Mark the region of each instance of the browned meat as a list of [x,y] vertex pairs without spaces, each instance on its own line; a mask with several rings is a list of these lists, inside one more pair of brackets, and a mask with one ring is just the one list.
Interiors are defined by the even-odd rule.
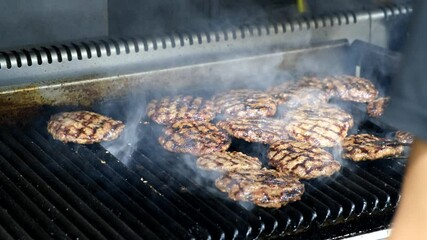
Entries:
[[281,140],[289,138],[287,132],[285,129],[286,123],[282,120],[267,118],[262,118],[260,119],[229,119],[218,122],[218,127],[227,131],[231,135],[237,138],[242,139],[249,142],[258,142],[268,144]]
[[404,149],[403,147],[390,140],[374,136],[370,134],[357,134],[346,137],[343,143],[343,157],[346,158],[351,159],[355,161],[374,160],[380,159],[388,157],[396,157],[401,155]]
[[236,172],[228,172],[222,177],[216,180],[216,186],[222,191],[228,193],[229,198],[236,201],[248,201],[262,207],[279,208],[287,203],[299,200],[304,192],[304,185],[295,178],[285,175],[274,170],[261,169],[259,170],[243,170]]
[[165,129],[163,135],[159,137],[160,144],[167,150],[172,152],[187,153],[199,156],[198,155],[206,154],[218,151],[223,151],[227,150],[231,143],[231,141],[228,135],[214,125],[210,123],[202,121],[185,120],[183,121],[177,121]]
[[213,99],[217,108],[218,108],[221,113],[229,116],[249,118],[254,118],[271,116],[275,115],[277,106],[274,98],[270,95],[266,93],[258,91],[245,89],[239,90],[233,90],[223,93],[215,95]]
[[240,152],[232,151],[234,152],[220,151],[222,152],[217,152],[203,155],[197,159],[197,165],[201,168],[208,170],[221,171],[235,171],[257,169],[261,169],[261,163],[257,157],[252,157]]
[[369,102],[367,105],[367,112],[369,116],[374,117],[379,117],[383,114],[385,107],[386,107],[389,100],[389,98],[388,97],[384,97],[382,98],[378,98],[373,101]]
[[63,142],[72,142],[82,144],[91,144],[106,141],[110,141],[116,139],[121,133],[125,126],[121,121],[114,120],[110,118],[93,112],[85,111],[76,111],[72,112],[64,112],[52,115],[48,123],[47,130],[54,138]]
[[400,131],[396,131],[395,136],[396,141],[399,141],[397,142],[405,144],[409,144],[413,143],[413,141],[415,137],[411,133],[404,131],[398,130]]
[[323,118],[330,119],[330,121],[338,121],[346,124],[349,128],[353,127],[354,123],[352,115],[348,113],[342,109],[337,106],[329,104],[323,104],[325,105],[311,106],[303,106],[294,110],[289,112],[284,116],[287,121],[293,121],[298,120]]
[[286,129],[291,137],[299,141],[306,142],[312,145],[322,147],[333,147],[339,144],[346,136],[349,129],[349,125],[348,124],[332,118],[326,117],[310,117],[312,118],[301,119],[295,120],[290,122],[286,127]]
[[295,108],[300,106],[311,105],[326,104],[329,100],[331,95],[323,90],[321,83],[318,79],[314,78],[304,78],[297,82],[286,82],[272,88],[268,91],[276,100],[278,104],[283,105],[288,108]]
[[210,122],[215,116],[216,110],[214,109],[214,105],[212,101],[206,100],[201,97],[185,96],[180,95],[172,98],[170,97],[166,97],[159,100],[153,100],[148,104],[147,109],[147,116],[149,117],[158,124],[169,125],[177,121],[184,120],[194,120]]
[[278,142],[270,146],[268,154],[269,163],[279,171],[289,175],[294,175],[302,179],[307,179],[316,178],[322,176],[329,176],[341,169],[341,165],[338,161],[334,160],[333,156],[328,152],[318,147],[313,146],[307,143],[289,140]]
[[358,77],[345,75],[338,76],[328,77],[324,79],[324,88],[332,92],[335,96],[347,101],[364,102],[370,102],[377,98],[378,94],[378,90],[377,90],[372,82],[366,79]]

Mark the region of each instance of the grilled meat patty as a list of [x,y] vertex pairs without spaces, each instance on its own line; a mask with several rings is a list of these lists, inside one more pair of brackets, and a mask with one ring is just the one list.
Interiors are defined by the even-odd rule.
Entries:
[[242,139],[249,142],[258,142],[268,144],[273,143],[280,140],[287,139],[288,135],[285,128],[286,124],[284,120],[273,119],[269,118],[249,119],[237,118],[239,119],[229,119],[218,122],[217,125],[218,127],[227,131],[228,133],[236,138]]
[[219,111],[221,113],[230,116],[238,117],[251,118],[266,117],[275,115],[277,107],[274,98],[270,95],[264,92],[246,89],[242,89],[240,90],[233,90],[215,95],[213,99],[215,106]]
[[234,152],[222,151],[220,152],[211,153],[203,155],[198,158],[196,163],[200,168],[208,170],[220,171],[224,172],[225,171],[235,171],[257,169],[261,169],[261,163],[257,157],[252,157],[240,152],[232,151]]
[[414,135],[408,132],[399,130],[400,131],[396,131],[395,136],[396,141],[400,143],[406,144],[410,144],[413,143],[415,137],[414,136]]
[[287,203],[296,201],[301,199],[301,196],[304,192],[304,185],[297,180],[296,178],[285,175],[274,170],[261,169],[257,170],[243,170],[232,172],[228,172],[223,176],[216,180],[216,185],[219,190],[228,193],[228,197],[236,201],[248,201],[262,207],[279,208]]
[[348,124],[332,118],[326,117],[311,117],[313,118],[300,119],[292,121],[285,127],[291,137],[299,141],[306,142],[314,146],[325,147],[333,147],[339,144],[346,136],[349,129],[349,125]]
[[159,100],[153,100],[148,104],[147,109],[147,116],[149,117],[158,124],[169,125],[177,121],[184,120],[191,120],[204,121],[209,122],[215,117],[216,111],[214,108],[214,105],[212,101],[204,99],[201,97],[186,96],[180,95],[175,97],[166,97]]
[[219,129],[214,125],[204,121],[185,120],[176,122],[164,129],[164,134],[159,137],[160,144],[168,151],[182,153],[188,153],[199,156],[199,155],[206,154],[218,151],[223,151],[227,150],[231,143],[231,141],[227,133]]
[[307,179],[316,178],[322,176],[329,176],[340,170],[341,164],[333,158],[333,156],[328,152],[320,148],[304,142],[300,142],[291,140],[283,141],[271,145],[268,154],[269,164],[279,171],[289,175],[294,175],[302,179]]
[[338,76],[328,77],[323,80],[324,86],[324,90],[332,92],[335,96],[344,100],[358,102],[370,102],[376,99],[378,95],[378,91],[372,82],[367,79],[362,78],[353,76],[345,75]]
[[287,121],[291,121],[309,119],[313,119],[321,118],[330,119],[330,121],[338,121],[346,124],[349,128],[353,127],[354,123],[352,115],[348,113],[342,109],[337,106],[329,104],[323,104],[325,105],[311,106],[303,106],[287,113],[284,117]]
[[401,155],[404,149],[403,146],[400,146],[395,142],[391,140],[374,136],[370,134],[354,134],[356,135],[351,135],[345,138],[343,144],[343,157],[356,161],[373,160],[389,157],[393,157]]
[[374,117],[379,117],[383,114],[384,110],[388,103],[389,99],[388,97],[384,97],[382,98],[378,98],[373,101],[369,102],[367,105],[367,112],[369,116]]
[[308,82],[286,82],[272,88],[268,92],[276,99],[277,103],[286,107],[287,108],[295,108],[300,106],[311,105],[315,105],[327,103],[329,101],[330,95],[317,86],[312,86]]
[[121,133],[125,126],[121,121],[111,119],[111,118],[93,112],[85,111],[76,111],[72,112],[64,112],[53,115],[48,122],[47,130],[53,137],[53,138],[61,141],[65,143],[70,142],[81,144],[91,144],[106,141],[110,141],[116,139]]

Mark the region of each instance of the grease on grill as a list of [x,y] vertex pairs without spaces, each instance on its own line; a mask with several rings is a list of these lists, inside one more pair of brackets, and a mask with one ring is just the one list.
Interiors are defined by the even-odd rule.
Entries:
[[251,118],[266,117],[275,115],[277,109],[276,102],[273,97],[269,94],[264,92],[246,89],[242,89],[238,90],[233,90],[223,93],[218,94],[213,97],[214,102],[220,113],[224,114],[228,116]]
[[151,118],[154,121],[159,124],[168,125],[181,120],[192,120],[205,121],[210,122],[215,116],[214,105],[212,101],[206,100],[201,97],[185,96],[180,95],[175,97],[166,97],[159,100],[153,100],[148,104],[147,109],[147,116]]
[[398,157],[403,153],[404,147],[391,140],[383,138],[378,137],[370,134],[354,134],[356,135],[351,135],[345,138],[343,145],[343,157],[356,161],[375,160],[390,157]]
[[236,172],[228,172],[223,176],[216,180],[215,184],[219,190],[228,194],[229,198],[236,201],[246,201],[251,202],[261,207],[278,208],[290,202],[293,202],[301,199],[301,196],[304,192],[304,185],[295,178],[290,176],[285,175],[274,170],[261,169],[259,170],[243,170]]
[[222,151],[220,152],[212,153],[203,155],[197,159],[197,164],[200,168],[208,170],[221,171],[234,171],[256,169],[261,169],[261,163],[257,157],[252,157],[240,152],[233,151],[233,152]]
[[270,144],[281,140],[288,139],[288,134],[286,130],[285,131],[286,121],[282,120],[268,118],[252,119],[242,119],[229,119],[218,122],[217,125],[218,127],[227,131],[231,135],[237,138],[242,139],[249,142],[258,142],[268,144]]
[[49,120],[47,130],[54,138],[63,142],[73,142],[81,144],[90,144],[105,141],[110,141],[116,139],[121,133],[125,126],[121,121],[114,120],[110,118],[93,112],[85,111],[76,111],[72,112],[64,112],[53,115]]
[[186,120],[176,122],[164,129],[164,134],[159,137],[159,142],[167,151],[182,153],[189,153],[195,155],[200,155],[214,152],[227,150],[231,143],[231,141],[228,135],[214,125],[210,123],[202,121]]
[[318,147],[313,146],[307,143],[289,140],[275,143],[276,144],[271,145],[268,154],[269,164],[276,168],[277,170],[289,175],[294,175],[302,179],[307,179],[316,178],[322,176],[329,176],[340,170],[341,164],[333,158],[333,156],[328,152]]

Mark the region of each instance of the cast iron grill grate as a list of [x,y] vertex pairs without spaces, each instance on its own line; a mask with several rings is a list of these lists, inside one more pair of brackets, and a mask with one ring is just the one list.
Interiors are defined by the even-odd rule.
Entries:
[[[142,123],[139,130],[144,135],[135,148],[127,167],[99,145],[83,146],[63,143],[53,140],[46,131],[45,122],[24,127],[3,128],[0,132],[0,239],[25,238],[134,239],[138,238],[153,239],[216,239],[274,237],[287,235],[291,238],[310,238],[314,232],[319,238],[323,230],[333,229],[337,235],[344,222],[347,227],[370,218],[364,226],[367,230],[387,227],[399,198],[399,190],[405,163],[405,159],[392,159],[360,163],[344,162],[342,171],[331,178],[305,181],[306,191],[301,200],[278,209],[266,209],[233,202],[215,188],[213,181],[215,175],[207,173],[209,177],[200,177],[201,172],[195,168],[195,158],[166,152],[157,142],[154,128]],[[253,155],[265,156],[266,147],[234,141],[232,148],[248,152]],[[372,222],[379,224],[375,227]]]

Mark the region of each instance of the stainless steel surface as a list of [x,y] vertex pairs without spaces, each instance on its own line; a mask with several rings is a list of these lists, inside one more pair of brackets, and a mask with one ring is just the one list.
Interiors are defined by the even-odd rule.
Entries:
[[350,42],[356,39],[377,44],[381,46],[386,44],[383,39],[375,37],[372,31],[377,31],[388,21],[406,16],[412,11],[410,6],[393,6],[386,11],[381,10],[358,12],[344,12],[314,19],[305,19],[271,24],[230,29],[219,29],[213,32],[203,32],[171,35],[162,38],[146,39],[130,38],[126,39],[106,40],[101,39],[42,47],[37,47],[30,49],[5,52],[0,53],[0,87],[13,88],[41,83],[46,84],[60,80],[64,82],[92,79],[131,73],[144,72],[228,59],[233,59],[283,51],[338,39],[346,39]]
[[0,1],[1,17],[0,31],[2,35],[0,42],[0,49],[21,47],[25,45],[44,44],[51,42],[67,41],[84,38],[103,37],[108,36],[108,15],[107,0],[94,0],[90,1],[82,0],[39,0],[35,1],[19,0],[10,1],[4,0]]

